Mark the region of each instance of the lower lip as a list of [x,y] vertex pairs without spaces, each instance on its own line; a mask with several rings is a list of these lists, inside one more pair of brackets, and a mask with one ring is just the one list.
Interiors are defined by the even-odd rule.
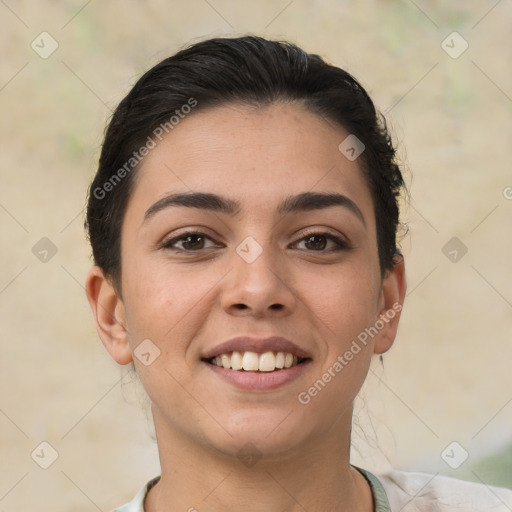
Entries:
[[299,377],[312,360],[308,360],[300,364],[286,369],[275,370],[272,372],[258,372],[226,369],[209,363],[205,363],[209,368],[225,381],[241,389],[261,391],[275,389]]

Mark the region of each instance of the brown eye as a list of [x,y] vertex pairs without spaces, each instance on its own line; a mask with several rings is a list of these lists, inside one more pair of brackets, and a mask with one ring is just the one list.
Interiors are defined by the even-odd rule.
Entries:
[[199,236],[201,235],[192,234],[182,238],[183,248],[188,249],[186,250],[193,249],[199,249],[203,248],[204,244],[204,237]]
[[[327,244],[327,237],[320,235],[311,235],[306,238],[305,241],[307,247],[316,250],[320,250],[325,249],[325,248]],[[310,244],[309,246],[307,245]]]
[[172,250],[179,252],[196,252],[205,248],[205,244],[207,240],[214,242],[210,237],[203,233],[198,231],[189,231],[178,236],[162,244],[162,248]]
[[[342,250],[349,248],[347,243],[341,239],[329,233],[320,232],[318,233],[309,233],[296,243],[304,242],[307,250],[319,252],[326,252]],[[329,249],[325,250],[330,241],[333,246]]]

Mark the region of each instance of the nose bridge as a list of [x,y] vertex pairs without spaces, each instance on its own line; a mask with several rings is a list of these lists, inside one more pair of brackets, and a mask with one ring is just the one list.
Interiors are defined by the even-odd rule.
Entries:
[[232,268],[222,294],[222,301],[224,309],[249,309],[256,313],[262,313],[270,308],[279,310],[292,308],[294,301],[293,294],[286,284],[285,265],[277,248],[273,247],[270,237],[260,237],[258,241],[254,236],[248,236],[238,244],[233,252],[231,264]]
[[254,236],[247,236],[236,248],[233,257],[234,270],[238,281],[246,286],[259,288],[264,285],[269,286],[271,281],[277,279],[276,274],[279,273],[280,260],[275,247],[272,247],[272,242],[269,237],[264,238],[260,236],[258,241]]

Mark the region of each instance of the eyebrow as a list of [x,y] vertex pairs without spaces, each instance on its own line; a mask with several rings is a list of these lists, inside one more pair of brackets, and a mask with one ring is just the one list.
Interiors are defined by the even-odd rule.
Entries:
[[[239,214],[242,208],[238,201],[212,193],[196,192],[173,193],[159,200],[147,209],[144,216],[144,223],[158,212],[171,207],[185,207],[201,209],[227,214],[233,217]],[[344,195],[337,193],[304,192],[297,195],[287,197],[277,206],[277,212],[282,216],[292,213],[307,211],[320,210],[332,207],[342,207],[348,209],[358,217],[366,228],[366,223],[362,212],[353,200]]]

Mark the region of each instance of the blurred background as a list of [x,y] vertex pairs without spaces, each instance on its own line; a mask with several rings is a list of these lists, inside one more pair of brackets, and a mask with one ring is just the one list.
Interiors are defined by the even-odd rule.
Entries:
[[409,287],[398,338],[381,365],[377,357],[355,407],[353,463],[377,472],[389,467],[437,473],[512,488],[512,229],[512,2],[491,0],[442,2],[431,0],[372,1],[314,0],[235,1],[231,0],[66,0],[56,1],[0,0],[0,39],[4,48],[0,70],[1,153],[0,212],[1,237],[0,312],[2,354],[0,361],[0,510],[13,512],[44,508],[55,512],[109,510],[129,500],[147,480],[159,474],[158,454],[139,385],[109,358],[95,330],[83,286],[91,259],[82,224],[86,190],[95,171],[104,128],[111,112],[143,72],[182,47],[208,37],[251,33],[294,42],[357,76],[387,118],[399,147],[411,196],[402,216],[409,229],[403,240]]

